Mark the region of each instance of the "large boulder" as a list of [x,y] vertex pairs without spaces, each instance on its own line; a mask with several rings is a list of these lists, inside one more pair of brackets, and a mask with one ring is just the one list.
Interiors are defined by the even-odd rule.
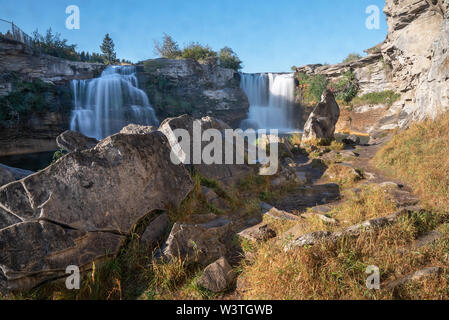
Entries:
[[96,146],[98,142],[96,139],[87,137],[80,133],[76,131],[70,131],[68,130],[59,135],[56,139],[56,143],[60,148],[69,152],[80,151],[92,148]]
[[340,115],[340,109],[337,103],[333,94],[330,90],[325,90],[322,96],[321,101],[310,115],[305,125],[302,140],[303,143],[313,140],[326,139],[330,139],[334,138],[335,128]]
[[176,165],[171,162],[169,144],[164,135],[158,132],[145,135],[131,135],[117,134],[103,140],[91,149],[70,153],[51,166],[18,182],[11,183],[0,188],[0,277],[6,278],[6,286],[13,290],[25,290],[52,278],[64,275],[67,266],[76,265],[82,268],[89,267],[94,261],[117,252],[124,237],[129,234],[138,221],[155,210],[163,210],[170,205],[178,206],[193,188],[193,182],[183,165]]
[[[221,183],[225,186],[232,186],[236,184],[242,179],[254,172],[252,168],[245,164],[225,164],[226,147],[232,148],[234,156],[239,152],[245,152],[236,149],[235,144],[229,139],[225,139],[225,130],[230,128],[227,124],[220,120],[210,117],[204,117],[201,119],[195,119],[188,115],[183,115],[176,118],[168,118],[160,125],[159,130],[165,134],[170,142],[172,148],[178,159],[183,160],[187,166],[195,169],[203,176],[207,178],[212,179]],[[201,127],[201,134],[208,129],[215,129],[220,133],[222,142],[223,152],[220,160],[221,164],[214,163],[212,164],[205,164],[200,154],[195,154],[194,149],[194,139],[196,139],[193,133],[194,121]],[[188,132],[190,140],[188,147],[184,147],[182,143],[179,143],[179,137],[174,133],[178,129],[184,129]],[[201,152],[204,152],[204,147],[211,142],[201,142]],[[195,165],[194,156],[200,157],[200,163]]]

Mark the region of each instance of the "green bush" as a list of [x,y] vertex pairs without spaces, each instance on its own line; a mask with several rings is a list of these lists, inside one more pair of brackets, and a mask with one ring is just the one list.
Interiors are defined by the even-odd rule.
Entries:
[[206,45],[202,45],[198,43],[191,43],[191,44],[187,46],[182,50],[181,57],[185,59],[193,59],[197,61],[202,62],[211,59],[217,59],[217,53],[210,48],[210,47]]
[[354,73],[352,71],[348,71],[336,81],[329,84],[329,89],[333,91],[337,100],[341,100],[348,103],[356,96],[359,89],[359,85]]
[[51,109],[51,100],[56,95],[60,94],[55,87],[38,79],[31,82],[27,82],[17,79],[13,81],[13,86],[14,90],[7,96],[0,98],[0,121],[2,125],[16,123],[21,120],[21,118],[25,117],[35,112],[40,113]]
[[322,75],[314,75],[310,76],[304,73],[297,74],[297,79],[299,83],[298,88],[296,94],[300,101],[304,105],[311,105],[317,103],[321,100],[321,96],[328,84],[328,80],[326,76]]
[[220,50],[218,54],[219,64],[221,67],[226,68],[232,69],[236,71],[238,71],[242,69],[242,62],[232,49],[228,47],[224,47],[224,48]]
[[390,106],[401,98],[401,95],[390,90],[385,91],[369,93],[359,97],[355,97],[352,101],[351,104],[354,106],[369,105],[384,104]]

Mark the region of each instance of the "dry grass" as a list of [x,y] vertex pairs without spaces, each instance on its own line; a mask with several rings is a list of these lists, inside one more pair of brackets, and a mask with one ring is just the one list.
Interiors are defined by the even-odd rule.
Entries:
[[406,287],[399,292],[368,290],[365,284],[367,276],[365,272],[368,266],[374,265],[379,267],[381,274],[381,282],[385,283],[430,265],[444,267],[447,263],[447,258],[449,233],[445,233],[445,237],[433,246],[406,254],[401,254],[401,248],[408,246],[413,239],[422,231],[419,217],[404,219],[385,229],[365,233],[357,238],[345,238],[335,242],[326,242],[307,248],[299,248],[287,253],[283,252],[281,244],[268,243],[261,246],[257,251],[254,259],[247,261],[243,268],[241,276],[246,286],[242,296],[246,299],[389,299],[397,298],[418,299],[422,297],[433,299],[449,298],[449,287],[446,273],[437,279],[418,284],[425,288],[419,291]]
[[409,183],[424,202],[429,208],[443,212],[449,211],[449,137],[449,114],[445,114],[435,121],[429,121],[414,124],[411,128],[400,133],[394,136],[390,142],[376,155],[375,162],[380,168],[385,169],[388,174],[402,179]]

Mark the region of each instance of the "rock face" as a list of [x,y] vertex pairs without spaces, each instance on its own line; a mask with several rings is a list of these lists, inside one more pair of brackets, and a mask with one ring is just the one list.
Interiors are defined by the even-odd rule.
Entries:
[[[0,99],[11,94],[15,94],[21,97],[27,94],[28,100],[42,101],[43,110],[23,115],[15,114],[6,117],[6,121],[0,121],[0,155],[53,151],[56,149],[55,138],[69,128],[70,114],[72,103],[70,81],[74,79],[90,79],[101,73],[104,68],[102,64],[95,64],[69,61],[40,53],[19,42],[0,37]],[[28,91],[23,92],[18,89],[25,83],[32,88],[35,81],[42,83],[46,86],[41,92],[35,93]]]
[[411,122],[421,120],[429,117],[434,118],[449,108],[449,53],[447,49],[449,45],[449,3],[445,0],[386,0],[385,12],[389,28],[386,40],[374,48],[367,50],[368,56],[354,62],[329,66],[311,65],[297,68],[297,72],[303,72],[307,74],[324,74],[330,79],[336,79],[349,70],[353,71],[360,87],[359,95],[374,92],[379,92],[391,90],[401,94],[401,99],[392,105],[369,105],[358,107],[346,117],[349,123],[342,124],[340,129],[358,131],[368,133],[408,126]]
[[146,61],[139,69],[140,83],[145,83],[145,89],[152,105],[160,118],[173,117],[183,114],[189,114],[196,118],[200,118],[208,115],[222,119],[228,123],[237,126],[241,120],[246,118],[249,107],[248,99],[240,87],[240,74],[232,69],[225,69],[210,63],[202,64],[190,59],[183,60],[157,59]]
[[[210,117],[204,117],[199,120],[186,115],[175,118],[168,118],[161,124],[159,130],[166,135],[173,149],[181,152],[176,152],[179,159],[183,159],[182,153],[184,155],[189,167],[193,167],[202,175],[207,178],[215,180],[221,183],[225,186],[229,186],[234,185],[254,171],[248,165],[244,164],[225,164],[226,145],[233,149],[234,155],[239,151],[235,149],[235,144],[225,138],[224,129],[230,129],[228,125],[220,120]],[[201,154],[196,154],[193,149],[194,140],[198,138],[194,136],[194,121],[199,126],[201,126],[201,133],[208,129],[214,129],[221,134],[223,151],[220,160],[221,164],[206,164],[202,161]],[[190,140],[187,146],[178,145],[180,149],[175,149],[178,143],[178,139],[174,133],[178,129],[185,129],[189,134]],[[200,164],[195,164],[194,157],[200,157]],[[201,142],[202,149],[211,142]]]
[[340,110],[338,105],[333,94],[330,90],[327,90],[323,93],[321,101],[310,115],[305,125],[304,129],[304,133],[302,138],[302,142],[306,143],[311,140],[318,139],[330,139],[334,137],[335,127],[340,115]]
[[80,133],[75,131],[66,131],[59,135],[56,139],[57,146],[66,151],[71,152],[80,151],[92,148],[97,145],[98,141],[96,139],[87,137]]
[[118,134],[104,139],[94,148],[78,152],[70,153],[48,168],[24,179],[7,185],[0,188],[0,269],[9,289],[28,289],[44,281],[64,274],[67,266],[76,265],[81,268],[88,267],[93,261],[117,252],[123,238],[141,218],[155,210],[163,210],[169,205],[178,205],[193,188],[193,183],[188,173],[182,165],[174,165],[170,159],[170,148],[167,139],[159,131],[144,135],[130,135]]
[[235,275],[231,267],[225,258],[220,258],[220,259],[206,267],[201,277],[198,279],[197,284],[215,293],[218,293],[224,291],[231,285],[235,278]]

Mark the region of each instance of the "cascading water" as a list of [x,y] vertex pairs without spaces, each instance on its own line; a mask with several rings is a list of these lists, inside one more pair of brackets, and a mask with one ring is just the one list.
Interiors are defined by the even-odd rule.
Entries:
[[250,108],[248,118],[242,122],[241,127],[244,129],[250,128],[255,129],[277,129],[282,133],[298,131],[302,126],[301,108],[295,106],[294,98],[295,82],[293,74],[277,74],[270,73],[266,74],[241,74],[241,88],[247,94],[250,104]]
[[103,72],[99,78],[88,80],[76,80],[72,81],[72,86],[75,108],[72,113],[70,128],[71,130],[78,131],[87,136],[95,138],[99,140],[118,132],[125,126],[132,123],[142,125],[159,125],[154,110],[150,104],[147,96],[144,91],[138,88],[138,82],[136,74],[136,68],[132,66],[108,66]]

